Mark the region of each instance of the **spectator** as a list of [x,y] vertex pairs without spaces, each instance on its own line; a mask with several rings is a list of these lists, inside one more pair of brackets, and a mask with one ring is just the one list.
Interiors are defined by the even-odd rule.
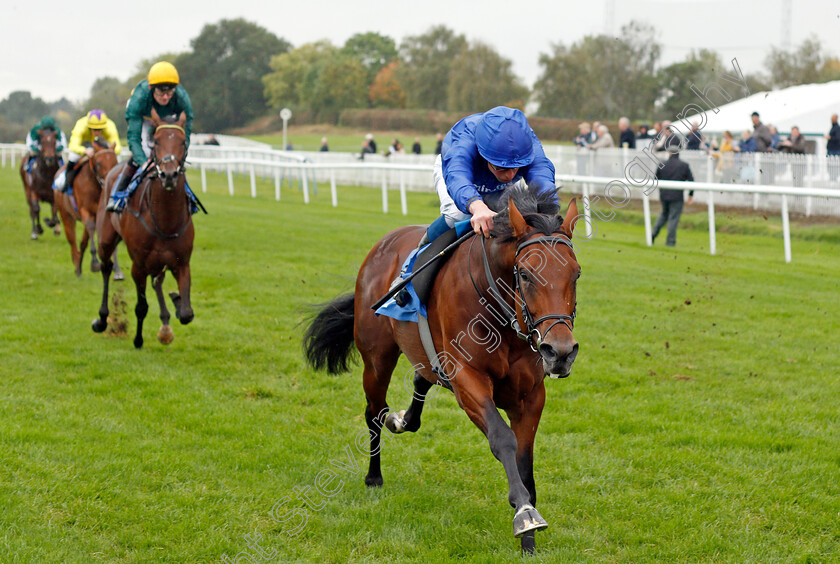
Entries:
[[366,154],[370,154],[375,152],[370,148],[369,140],[366,139],[362,142],[362,146],[359,158],[359,160],[364,160]]
[[370,152],[375,154],[377,151],[377,145],[372,134],[368,133],[365,138],[366,138]]
[[206,145],[210,145],[219,146],[220,144],[218,140],[216,138],[214,134],[210,134],[207,140],[204,144]]
[[321,141],[321,145],[319,151],[322,152],[329,152],[328,141],[326,137],[322,137]]
[[385,156],[390,156],[396,154],[404,154],[405,152],[403,146],[399,140],[395,138],[385,154]]
[[[667,233],[666,246],[676,246],[676,233],[684,203],[684,190],[666,189],[660,187],[660,199],[662,207],[662,211],[653,229],[652,238],[653,242],[667,221]],[[662,168],[657,169],[655,177],[659,180],[682,181],[690,182],[694,180],[692,173],[688,164],[679,158],[679,145],[673,144],[666,147],[669,157]],[[687,202],[689,206],[693,201],[693,190],[691,190]]]
[[771,135],[771,139],[770,150],[777,150],[781,139],[776,127],[773,124],[768,125],[768,129]]
[[581,149],[587,149],[597,138],[597,136],[593,136],[589,122],[583,122],[579,124],[579,134],[574,139],[574,144]]
[[754,127],[754,132],[753,137],[755,140],[756,152],[765,152],[769,151],[772,144],[772,137],[768,127],[761,123],[759,114],[756,112],[752,112],[751,117]]
[[596,141],[590,145],[590,149],[595,150],[602,148],[606,148],[615,147],[614,142],[610,134],[606,125],[599,125],[598,132],[598,137]]
[[630,127],[629,119],[625,117],[621,117],[619,120],[618,125],[620,132],[619,147],[626,147],[630,149],[636,149],[636,139],[635,135]]
[[656,123],[655,121],[653,128],[653,132],[650,134],[652,138],[657,138],[659,135],[662,129],[662,122],[657,121]]
[[592,139],[591,144],[594,144],[597,140],[600,134],[600,129],[601,123],[597,121],[593,121],[591,131]]
[[442,147],[443,141],[444,138],[442,133],[437,133],[437,142],[434,154],[436,155],[440,155],[442,151]]
[[414,142],[412,146],[412,153],[418,155],[422,153],[421,145],[420,142],[419,137],[415,137]]
[[649,126],[646,124],[641,124],[639,128],[639,132],[637,136],[637,139],[651,139],[652,137],[650,133],[649,132]]
[[727,130],[723,134],[723,138],[717,153],[716,152],[713,156],[719,159],[717,167],[717,171],[721,174],[721,183],[733,183],[736,176],[734,153],[736,149],[733,145],[733,137],[731,132]]
[[657,122],[657,125],[660,125],[660,130],[655,139],[654,151],[658,152],[662,152],[666,151],[668,147],[674,145],[681,146],[682,142],[681,136],[674,132],[669,121],[666,120],[662,122]]
[[[836,157],[840,156],[840,125],[838,125],[838,114],[832,114],[831,119],[831,127],[829,133],[825,136],[827,140],[827,155],[831,157]],[[836,182],[838,175],[838,169],[840,165],[837,158],[830,158],[828,167],[831,183]]]
[[737,149],[736,150],[742,153],[752,153],[757,151],[757,144],[755,139],[749,130],[744,130],[741,135],[741,140]]
[[700,150],[702,146],[702,135],[699,129],[698,123],[694,120],[691,124],[691,129],[688,133],[686,137],[686,150]]
[[[791,133],[788,139],[779,143],[778,150],[791,154],[804,154],[806,150],[804,137],[800,133],[799,129],[796,125],[791,128]],[[799,187],[803,186],[805,171],[805,164],[803,158],[800,157],[791,163],[791,168],[793,183],[794,186]]]

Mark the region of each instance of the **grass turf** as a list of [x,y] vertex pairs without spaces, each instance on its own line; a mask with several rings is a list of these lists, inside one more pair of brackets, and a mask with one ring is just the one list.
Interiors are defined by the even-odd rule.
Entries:
[[[133,350],[133,282],[111,283],[128,303],[129,337],[111,339],[90,331],[102,290],[98,273],[74,277],[66,241],[48,233],[33,243],[17,172],[0,170],[0,562],[205,562],[248,551],[256,561],[337,562],[519,561],[503,472],[484,439],[447,392],[429,400],[420,433],[387,440],[383,447],[384,488],[370,491],[362,484],[367,462],[354,443],[364,426],[360,368],[340,378],[312,372],[303,364],[300,341],[306,307],[352,289],[356,270],[374,241],[403,223],[427,223],[437,214],[433,194],[408,193],[409,217],[381,212],[378,189],[339,187],[339,208],[331,208],[325,186],[307,207],[294,189],[284,189],[283,202],[273,202],[273,184],[260,183],[258,199],[227,196],[225,177],[209,175],[210,193],[201,196],[211,215],[197,217],[192,290],[196,320],[189,326],[174,325],[175,341],[166,348],[156,342],[157,306],[150,288],[144,350]],[[837,226],[794,224],[793,264],[785,264],[776,220],[719,214],[718,256],[708,256],[703,209],[685,215],[676,250],[644,247],[638,211],[622,210],[615,222],[597,224],[596,240],[577,245],[582,270],[576,336],[582,346],[571,379],[548,382],[548,400],[537,437],[535,468],[539,509],[551,527],[537,536],[537,562],[824,562],[840,560],[840,416],[837,409],[840,252]],[[319,510],[307,509],[307,523],[295,537],[286,533],[297,520],[278,523],[270,515],[278,502],[313,484],[320,471],[334,467],[342,489],[328,499],[308,490]],[[399,384],[409,365],[400,361],[389,398],[392,407],[407,407],[409,395]],[[260,536],[261,557],[243,536]],[[278,516],[302,504],[292,501],[277,507]],[[126,273],[131,261],[120,251]]]

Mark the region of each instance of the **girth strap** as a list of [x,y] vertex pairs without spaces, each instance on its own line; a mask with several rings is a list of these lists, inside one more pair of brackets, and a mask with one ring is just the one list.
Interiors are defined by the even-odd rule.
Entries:
[[450,381],[450,378],[446,375],[438,358],[427,318],[418,314],[418,328],[422,345],[430,363],[432,372],[438,377],[442,385],[452,391],[453,391]]

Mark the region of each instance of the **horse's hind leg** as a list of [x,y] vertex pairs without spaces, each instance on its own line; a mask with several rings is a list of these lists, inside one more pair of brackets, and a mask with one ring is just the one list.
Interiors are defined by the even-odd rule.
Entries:
[[424,404],[427,398],[426,395],[433,385],[421,375],[419,371],[415,371],[413,381],[413,388],[412,401],[408,410],[397,413],[391,412],[388,416],[385,423],[388,430],[394,433],[401,433],[406,431],[415,432],[420,429],[421,421],[421,416]]
[[93,331],[98,333],[104,331],[107,327],[107,319],[109,312],[108,302],[110,277],[113,265],[111,256],[116,256],[115,250],[120,238],[108,220],[100,223],[100,228],[98,246],[98,252],[101,262],[101,270],[103,281],[103,292],[101,305],[99,311],[99,319],[94,320],[92,327]]
[[369,470],[365,478],[365,485],[370,486],[382,486],[383,480],[381,472],[380,457],[382,429],[388,412],[388,408],[386,400],[387,391],[393,371],[400,354],[399,348],[394,344],[385,351],[362,351],[364,366],[363,384],[367,402],[365,417],[368,427],[370,438],[370,459]]
[[[62,206],[59,211],[62,217],[62,222],[66,237],[70,246],[71,252],[71,258],[75,268],[76,277],[81,277],[81,266],[83,250],[80,252],[77,246],[76,235],[76,222],[69,213]],[[83,239],[83,244],[85,244],[85,239]]]
[[177,279],[180,293],[172,292],[169,294],[175,308],[175,313],[181,324],[185,325],[191,322],[194,317],[194,313],[191,307],[190,295],[191,275],[189,263],[178,268],[177,272],[173,272]]
[[32,221],[32,226],[31,239],[38,239],[39,235],[43,233],[43,229],[40,222],[40,205],[34,190],[30,189],[27,192],[27,199],[29,204],[31,221]]
[[113,266],[114,278],[115,281],[120,281],[125,279],[124,275],[121,270],[118,263],[117,253],[116,248],[112,255]]
[[92,323],[92,328],[94,332],[101,333],[107,328],[107,318],[109,314],[108,300],[109,294],[109,284],[112,265],[110,260],[102,259],[101,272],[103,280],[103,289],[102,300],[99,312],[99,318],[94,320]]
[[[80,251],[80,255],[84,255],[85,246],[89,240],[90,246],[91,259],[90,268],[91,272],[99,272],[101,268],[100,262],[97,257],[95,241],[95,218],[83,213],[82,216],[83,224],[85,228],[85,234],[82,241]],[[61,221],[64,221],[63,216]]]
[[160,309],[160,317],[162,325],[157,335],[159,342],[166,345],[172,342],[174,335],[169,323],[170,319],[170,314],[166,306],[166,302],[163,293],[163,285],[165,274],[165,270],[154,278],[153,285],[158,301]]

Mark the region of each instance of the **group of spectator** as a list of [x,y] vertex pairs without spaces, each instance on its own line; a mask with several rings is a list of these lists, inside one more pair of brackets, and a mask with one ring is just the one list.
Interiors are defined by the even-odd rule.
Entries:
[[[367,154],[377,154],[377,145],[372,134],[368,133],[363,141],[359,158],[362,161]],[[387,157],[392,155],[407,154],[403,145],[396,137],[382,154]],[[419,137],[415,137],[411,149],[411,153],[417,155],[422,154],[422,147]],[[441,154],[442,149],[443,137],[443,133],[437,133],[437,140],[434,152],[435,156]],[[323,148],[326,144],[326,138],[324,138],[321,150],[329,150]]]

